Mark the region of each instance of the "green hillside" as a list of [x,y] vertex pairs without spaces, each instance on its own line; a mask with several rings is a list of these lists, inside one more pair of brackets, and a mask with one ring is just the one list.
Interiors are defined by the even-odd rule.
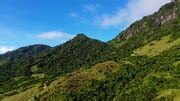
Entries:
[[171,48],[172,47],[173,47],[180,44],[180,40],[179,38],[175,39],[175,40],[171,38],[173,36],[169,35],[167,36],[165,36],[160,39],[161,40],[150,42],[149,44],[139,48],[133,52],[132,56],[143,55],[151,56],[155,56],[158,55],[164,51],[165,51]]
[[32,45],[20,48],[14,51],[7,52],[7,53],[0,55],[0,64],[2,64],[8,62],[12,62],[22,60],[22,58],[29,57],[31,58],[34,57],[47,49],[50,49],[50,46],[44,45],[40,45],[40,44],[38,45]]
[[93,39],[89,38],[83,34],[78,34],[76,37],[69,41],[59,46],[54,47],[50,52],[46,52],[38,57],[34,59],[33,65],[35,66],[32,66],[38,69],[33,73],[46,73],[46,74],[54,76],[63,74],[77,69],[81,67],[89,68],[91,66],[97,63],[109,60],[111,60],[112,56],[110,55],[117,50],[113,47],[105,43],[98,40]]
[[[14,57],[18,58],[16,60],[7,62],[1,65],[0,66],[0,93],[4,93],[11,90],[18,89],[22,89],[22,91],[28,88],[27,87],[27,86],[38,83],[48,82],[50,83],[51,82],[59,76],[64,75],[71,72],[79,69],[80,68],[89,68],[95,64],[101,62],[111,60],[113,52],[117,50],[113,47],[101,41],[89,38],[83,34],[78,34],[76,37],[69,41],[61,45],[42,51],[38,54],[36,47],[31,46],[18,49],[18,50],[11,52],[12,54],[19,55]],[[31,50],[27,48],[32,47],[34,48]],[[36,56],[32,54],[37,53]],[[23,82],[20,85],[19,82]],[[9,55],[12,56],[13,58],[13,55]]]
[[[180,2],[176,0],[163,6],[162,6],[159,11],[151,15],[147,16],[136,22],[130,25],[127,29],[120,33],[117,37],[106,43],[90,38],[83,34],[78,34],[77,36],[63,44],[55,47],[50,47],[39,50],[35,49],[32,51],[28,49],[28,52],[20,51],[15,55],[24,54],[19,57],[14,55],[15,61],[7,61],[9,56],[4,55],[0,57],[0,98],[4,101],[14,101],[15,99],[19,101],[94,101],[124,101],[128,100],[132,101],[136,100],[145,101],[159,100],[166,101],[178,101],[180,98],[180,22],[179,15]],[[31,54],[36,53],[38,54]]]

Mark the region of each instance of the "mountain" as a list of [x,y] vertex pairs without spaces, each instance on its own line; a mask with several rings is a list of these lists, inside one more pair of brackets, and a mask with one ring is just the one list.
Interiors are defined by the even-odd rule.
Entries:
[[120,45],[125,41],[126,41],[131,38],[136,36],[138,34],[143,34],[144,36],[148,36],[148,34],[155,34],[152,32],[154,32],[165,26],[169,26],[168,25],[173,23],[173,22],[177,21],[179,15],[178,11],[178,7],[176,6],[180,3],[176,0],[176,2],[172,2],[161,7],[159,11],[154,13],[154,14],[147,16],[143,17],[141,20],[137,21],[132,24],[125,30],[120,33],[119,34],[117,37],[110,41],[109,40],[109,44]]
[[[17,73],[14,72],[21,72],[23,74],[28,74],[30,73],[25,73],[24,69],[20,71],[17,70],[22,69],[18,67],[21,67],[20,63],[21,63],[25,64],[22,66],[26,66],[29,65],[30,61],[35,57],[39,55],[44,51],[51,49],[51,47],[46,45],[42,45],[38,44],[40,45],[32,45],[20,48],[16,50],[9,52],[6,53],[2,55],[0,55],[0,68],[1,66],[0,71],[1,75],[0,76],[5,75],[7,76],[5,77],[0,77],[3,78],[5,80],[6,80],[5,78],[11,77],[15,75],[20,75]],[[1,78],[0,82],[2,80]],[[14,65],[15,63],[15,67]]]
[[[39,51],[46,48],[43,46],[30,46],[21,48],[11,52],[4,55],[3,56],[8,59],[9,57],[13,58],[14,57],[15,61],[10,61],[1,65],[0,68],[0,76],[1,86],[3,90],[1,92],[7,91],[12,89],[9,85],[14,84],[14,85],[18,85],[17,81],[13,79],[16,78],[21,78],[17,80],[25,81],[29,80],[30,84],[47,81],[50,82],[54,80],[58,76],[60,76],[76,70],[82,67],[85,68],[89,68],[93,65],[97,63],[109,60],[111,60],[112,55],[111,55],[116,49],[113,47],[101,41],[89,38],[83,34],[79,34],[71,40],[61,45],[55,47],[49,48],[43,51]],[[33,76],[38,76],[42,76],[42,79],[38,79]],[[7,83],[9,84],[8,86]]]
[[23,47],[13,51],[8,52],[2,55],[0,55],[0,62],[1,64],[5,62],[10,62],[18,60],[21,60],[22,58],[29,57],[34,57],[47,49],[51,48],[49,47],[51,46],[43,45],[32,45],[24,47]]
[[152,15],[145,17],[141,20],[134,23],[131,26],[121,33],[114,39],[108,42],[109,45],[115,46],[118,50],[115,57],[117,60],[108,61],[95,65],[89,69],[85,70],[80,70],[61,77],[54,81],[43,90],[38,93],[34,95],[36,100],[73,100],[77,101],[82,100],[122,100],[161,100],[165,99],[170,100],[178,100],[180,95],[180,90],[179,86],[180,84],[178,79],[179,69],[180,40],[179,31],[180,31],[178,14],[179,8],[179,3],[178,1],[172,2],[161,7],[160,10]]
[[[108,42],[109,44],[120,48],[122,52],[123,53],[127,53],[126,55],[131,54],[133,51],[134,50],[140,47],[145,45],[154,40],[158,40],[162,37],[171,33],[175,37],[177,37],[179,30],[179,8],[179,1],[177,0],[174,2],[172,2],[165,5],[161,7],[159,11],[151,15],[143,17],[141,20],[137,21],[132,24],[125,30],[120,33],[112,40]],[[128,53],[127,52],[128,49]]]
[[5,101],[14,101],[15,99],[19,101],[23,100],[42,101],[59,101],[70,100],[77,101],[85,100],[89,101],[100,100],[116,101],[127,100],[180,100],[180,84],[179,80],[180,68],[180,41],[179,10],[180,4],[179,0],[175,0],[175,1],[162,6],[159,11],[151,15],[145,17],[140,20],[135,22],[113,39],[106,43],[90,38],[83,34],[78,34],[77,36],[63,44],[58,46],[46,49],[38,55],[32,55],[33,58],[20,59],[13,62],[7,62],[0,66],[0,98]]
[[180,38],[179,33],[180,29],[179,24],[179,2],[175,1],[165,5],[157,12],[152,15],[144,17],[143,19],[134,23],[124,31],[119,34],[116,38],[108,42],[109,45],[115,46],[118,50],[117,54],[116,52],[117,57],[113,57],[117,59],[116,63],[114,60],[105,62],[98,64],[87,70],[82,70],[74,72],[66,76],[64,76],[56,80],[45,89],[39,93],[35,95],[35,99],[40,100],[52,100],[56,99],[67,100],[96,100],[135,100],[156,100],[160,99],[175,100],[179,99],[180,94],[178,77],[179,71]]
[[[47,50],[51,48],[50,46],[37,44],[38,45],[32,45],[20,48],[16,50],[8,52],[2,55],[0,55],[0,74],[1,72],[0,78],[3,78],[4,81],[5,80],[9,77],[11,77],[15,75],[16,75],[15,71],[17,72],[19,68],[18,69],[19,63],[24,63],[24,66],[29,64],[25,64],[28,63],[24,61],[28,60],[32,60],[35,57],[42,53],[42,52]],[[16,64],[17,68],[14,67],[13,64]],[[2,76],[2,75],[6,75],[7,76]],[[13,68],[10,67],[13,66]],[[24,72],[26,71],[21,71]],[[1,81],[2,79],[0,80]]]
[[179,37],[179,15],[179,1],[177,0],[176,1],[169,3],[161,7],[159,11],[151,15],[143,17],[141,20],[137,21],[132,24],[125,30],[120,33],[113,39],[107,43],[116,47],[121,51],[119,57],[124,58],[124,57],[128,57],[132,54],[134,50],[147,44],[155,40],[160,40],[161,37],[171,34],[175,38]]
[[38,68],[38,70],[34,72],[39,73],[46,73],[50,75],[59,75],[65,73],[70,72],[84,66],[84,67],[88,68],[93,65],[100,62],[109,60],[111,59],[111,55],[116,49],[113,47],[105,43],[98,40],[93,39],[89,38],[83,34],[79,34],[71,40],[61,45],[55,47],[49,52],[43,54],[36,58],[33,64],[34,64],[34,68]]

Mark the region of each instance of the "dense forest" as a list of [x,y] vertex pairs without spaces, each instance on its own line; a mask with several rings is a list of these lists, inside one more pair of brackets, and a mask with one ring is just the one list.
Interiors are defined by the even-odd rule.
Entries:
[[59,100],[66,101],[79,101],[83,100],[91,101],[98,100],[102,101],[141,100],[176,100],[180,99],[180,48],[180,22],[179,15],[180,2],[177,0],[161,7],[159,11],[151,15],[144,17],[140,20],[133,23],[129,27],[107,43],[94,39],[89,38],[84,34],[78,34],[77,36],[61,45],[55,47],[51,47],[46,45],[33,45],[25,47],[0,55],[0,100],[9,101],[16,99],[19,101],[33,100],[32,101],[55,101]]

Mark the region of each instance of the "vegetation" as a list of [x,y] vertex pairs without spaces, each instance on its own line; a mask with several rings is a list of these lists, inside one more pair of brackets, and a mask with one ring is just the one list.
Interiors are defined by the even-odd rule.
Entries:
[[20,48],[14,51],[11,51],[6,53],[2,55],[0,55],[0,64],[2,64],[8,62],[21,61],[23,57],[24,58],[30,58],[34,57],[47,49],[49,49],[52,47],[45,45],[31,45],[29,46]]
[[157,12],[152,15],[144,17],[143,19],[134,23],[128,28],[122,32],[114,39],[106,43],[93,39],[89,38],[83,34],[79,34],[71,40],[61,45],[55,47],[43,46],[38,46],[24,47],[12,52],[10,52],[0,56],[0,98],[5,101],[9,101],[15,99],[20,101],[29,100],[46,101],[63,100],[77,101],[85,100],[90,101],[95,100],[118,100],[124,100],[175,100],[179,99],[180,93],[180,84],[179,80],[180,68],[180,37],[179,12],[179,1],[177,0],[176,1],[165,5]]
[[[176,55],[175,56],[174,51],[178,49],[180,47],[179,46],[167,51],[161,55],[156,57],[150,57],[140,56],[128,58],[125,59],[125,61],[129,61],[134,64],[122,64],[124,60],[119,61],[118,63],[121,64],[119,68],[120,69],[113,73],[109,72],[105,75],[106,79],[102,80],[93,79],[88,81],[87,81],[86,85],[83,90],[77,92],[73,92],[73,91],[65,93],[60,96],[65,96],[65,98],[77,100],[83,99],[87,99],[91,100],[95,99],[104,100],[109,100],[114,99],[119,100],[121,99],[132,98],[131,100],[135,98],[138,100],[158,99],[164,99],[162,98],[172,99],[179,96],[179,93],[180,85],[178,77],[179,77],[179,67],[174,67],[172,64],[179,58],[178,54],[180,53],[176,51]],[[173,90],[168,94],[164,93],[169,92],[169,90]],[[173,56],[171,55],[174,54]],[[62,98],[64,97],[59,97]]]
[[111,57],[112,52],[116,51],[116,49],[109,45],[100,41],[88,38],[88,37],[83,34],[80,34],[76,36],[76,37],[62,45],[56,47],[50,52],[44,54],[34,59],[35,60],[33,64],[35,67],[36,65],[38,70],[34,73],[46,73],[46,74],[54,76],[59,75],[70,72],[77,69],[78,68],[83,67],[87,67],[87,68],[94,65],[94,64],[112,59],[112,55]]
[[164,51],[169,49],[170,48],[179,44],[180,44],[180,38],[176,39],[177,40],[172,40],[170,35],[164,37],[158,41],[154,41],[150,43],[149,44],[139,48],[137,50],[136,49],[132,55],[144,55],[153,56],[158,55]]
[[[21,86],[18,86],[19,82],[27,82],[26,86],[27,85],[35,84],[36,83],[51,82],[57,77],[62,75],[76,70],[80,68],[81,67],[88,68],[92,66],[97,63],[105,61],[111,60],[113,55],[112,55],[116,50],[115,48],[103,42],[89,38],[83,34],[80,34],[76,36],[76,37],[69,41],[63,44],[53,48],[48,48],[47,50],[43,51],[40,53],[37,52],[37,54],[34,58],[32,53],[36,52],[36,46],[32,46],[21,48],[11,53],[18,55],[20,55],[15,53],[17,53],[21,50],[24,55],[19,57],[17,56],[17,59],[13,61],[8,62],[4,64],[0,67],[0,85],[1,85],[0,89],[0,93],[2,93],[6,92],[10,90],[19,88]],[[19,77],[24,79],[22,79],[14,80],[14,76],[15,78]],[[29,50],[29,47],[32,47],[32,50]],[[10,87],[8,86],[13,85],[15,86]],[[40,78],[36,76],[41,76]]]

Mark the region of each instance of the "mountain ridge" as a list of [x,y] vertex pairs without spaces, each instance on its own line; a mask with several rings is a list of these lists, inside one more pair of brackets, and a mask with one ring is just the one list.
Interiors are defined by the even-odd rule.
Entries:
[[53,47],[42,52],[38,55],[32,58],[25,58],[21,61],[0,65],[0,98],[10,101],[16,99],[24,100],[31,99],[36,101],[67,100],[79,101],[80,100],[110,100],[108,101],[128,100],[178,100],[180,93],[179,80],[180,66],[179,62],[180,46],[179,11],[179,1],[177,0],[176,1],[165,5],[157,12],[152,15],[144,17],[143,19],[134,23],[128,28],[111,41],[107,43],[94,39],[92,39],[81,33],[63,44]]
[[[7,82],[14,82],[13,78],[23,77],[22,81],[31,78],[36,81],[33,82],[29,81],[31,85],[37,82],[43,82],[45,81],[52,82],[52,80],[56,79],[57,76],[60,76],[76,70],[77,70],[82,67],[85,68],[89,68],[93,65],[100,62],[106,61],[111,59],[111,52],[112,52],[117,49],[105,43],[98,40],[93,39],[89,38],[83,34],[78,34],[77,36],[63,44],[53,47],[52,47],[40,52],[39,54],[34,57],[30,57],[22,55],[21,59],[18,58],[17,61],[13,61],[0,65],[0,81],[3,82],[2,87],[7,86]],[[33,75],[44,75],[42,79],[39,79],[39,81],[33,77],[30,77]],[[5,91],[8,90],[12,89],[11,87],[7,88],[4,87]],[[19,50],[18,48],[15,52]],[[8,84],[11,85],[11,83]],[[20,50],[22,49],[21,47]]]
[[0,56],[0,60],[1,62],[4,58],[4,60],[10,62],[18,60],[22,58],[23,57],[33,57],[39,54],[47,49],[51,48],[50,46],[41,44],[34,44],[36,45],[31,45],[22,47],[17,49],[13,51],[10,51],[4,54],[1,54]]
[[[123,42],[129,38],[133,37],[135,35],[141,31],[140,33],[146,33],[150,30],[149,27],[154,28],[158,27],[171,23],[176,20],[177,20],[178,16],[179,16],[178,14],[178,10],[177,8],[179,4],[179,1],[177,0],[174,1],[176,2],[171,2],[163,6],[158,10],[160,11],[155,12],[155,13],[148,16],[146,16],[130,25],[127,29],[123,31],[112,40],[108,41],[108,43],[114,45],[112,44],[117,44]],[[173,6],[177,6],[173,8],[174,9],[170,8]]]

